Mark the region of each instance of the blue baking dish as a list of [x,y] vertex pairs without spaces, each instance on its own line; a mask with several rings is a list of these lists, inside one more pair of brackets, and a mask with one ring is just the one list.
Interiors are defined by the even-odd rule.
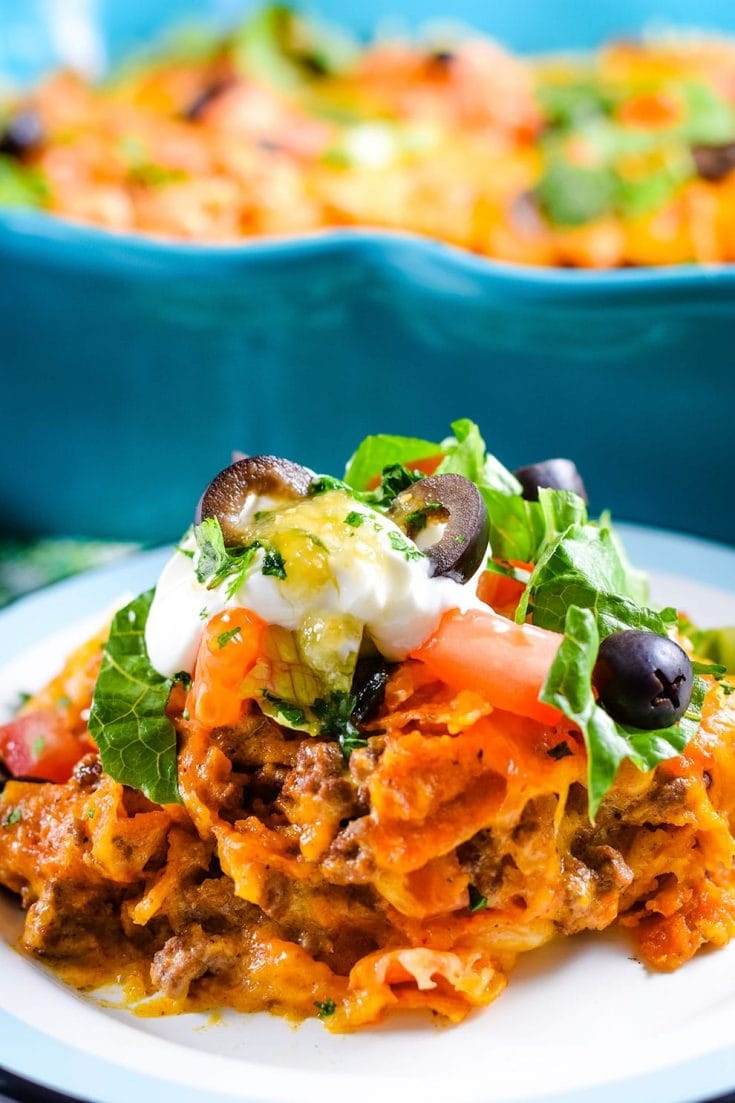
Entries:
[[[610,507],[620,517],[735,542],[735,512],[732,494],[735,319],[735,268],[724,266],[597,272],[533,269],[493,262],[435,242],[402,234],[357,230],[223,247],[167,243],[64,223],[41,213],[0,212],[0,510],[5,531],[75,533],[152,541],[173,538],[187,525],[201,489],[234,449],[283,453],[321,470],[338,471],[357,442],[368,432],[389,431],[440,439],[452,418],[466,414],[480,422],[490,447],[511,467],[561,453],[576,458],[596,508]],[[58,0],[58,4],[0,0],[0,71],[22,83],[59,62],[59,42],[52,12],[72,10],[87,28],[98,56],[112,62],[171,23],[196,18],[227,24],[254,5],[233,2],[187,3],[182,0]],[[654,20],[727,31],[735,29],[735,11],[715,0],[578,4],[537,0],[514,6],[458,0],[451,12],[518,49],[531,51],[589,47],[609,36],[634,33]],[[398,8],[408,27],[447,12],[447,3],[324,0],[317,9],[364,33]]]

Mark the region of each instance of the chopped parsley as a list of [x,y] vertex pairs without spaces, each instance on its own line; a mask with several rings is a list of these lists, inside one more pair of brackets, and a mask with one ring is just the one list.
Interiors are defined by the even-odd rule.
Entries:
[[344,519],[344,523],[354,528],[360,527],[367,519],[366,515],[358,511],[350,511]]
[[96,809],[92,806],[87,812],[87,817],[88,819],[92,819],[95,817]]
[[232,640],[242,632],[240,626],[237,626],[232,629],[220,633],[216,638],[216,644],[219,650],[223,648]]
[[399,533],[391,530],[388,534],[389,542],[394,550],[404,555],[407,561],[418,560],[424,558],[423,553],[414,545],[409,544],[407,540]]
[[267,690],[263,690],[263,696],[277,711],[290,724],[296,726],[305,724],[306,720],[306,715],[303,709],[278,697]]
[[23,818],[21,809],[17,808],[13,808],[7,815],[3,823],[3,827],[7,828],[21,822],[22,818]]
[[486,896],[482,895],[474,885],[469,885],[468,889],[469,899],[468,909],[472,914],[486,908],[488,902]]
[[330,998],[323,1001],[314,1001],[314,1005],[317,1010],[318,1017],[323,1019],[334,1014],[336,1010],[336,1002]]

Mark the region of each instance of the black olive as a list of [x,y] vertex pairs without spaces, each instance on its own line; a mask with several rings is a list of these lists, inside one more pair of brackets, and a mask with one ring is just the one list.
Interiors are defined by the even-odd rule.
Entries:
[[387,663],[382,657],[371,657],[358,660],[352,683],[352,693],[356,702],[351,715],[352,720],[356,723],[363,723],[379,708],[384,698],[386,686],[391,673],[395,668],[395,664]]
[[189,104],[183,112],[183,117],[190,122],[199,122],[209,106],[225,92],[231,88],[235,82],[235,78],[225,78],[213,82],[204,88]]
[[31,108],[26,108],[18,111],[10,119],[4,129],[0,134],[0,153],[15,158],[20,158],[40,147],[44,138],[44,131],[41,119],[37,112]]
[[599,702],[614,720],[622,724],[645,730],[661,729],[676,723],[685,712],[690,702],[693,685],[692,663],[681,647],[667,637],[641,630],[624,630],[608,636],[601,644],[593,675],[593,683],[597,691]]
[[252,494],[265,495],[283,499],[295,499],[306,496],[314,476],[308,469],[288,460],[271,456],[250,456],[237,461],[223,470],[212,480],[199,501],[195,514],[195,525],[210,517],[217,517],[222,529],[226,545],[231,546],[241,542],[243,534],[240,518],[248,496]]
[[387,513],[413,539],[431,523],[442,522],[446,524],[442,536],[433,544],[424,549],[432,567],[431,574],[449,577],[462,584],[472,577],[484,559],[489,541],[489,520],[484,500],[474,483],[459,474],[440,474],[421,479],[398,495]]
[[437,49],[429,54],[427,60],[428,66],[430,70],[434,70],[438,72],[445,71],[452,67],[456,60],[457,55],[453,51],[446,49]]
[[720,145],[696,145],[692,147],[692,155],[698,175],[703,179],[714,182],[724,179],[735,169],[735,141]]
[[588,501],[587,493],[582,479],[574,463],[565,458],[553,458],[519,468],[513,473],[522,485],[522,497],[529,501],[537,501],[539,489],[544,488],[572,491],[581,497],[584,501]]

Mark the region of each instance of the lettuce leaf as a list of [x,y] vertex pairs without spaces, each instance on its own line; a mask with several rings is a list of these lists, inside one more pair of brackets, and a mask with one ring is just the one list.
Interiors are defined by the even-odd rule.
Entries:
[[349,486],[358,491],[366,490],[370,482],[381,474],[384,468],[395,465],[410,466],[411,462],[438,455],[442,447],[437,443],[418,438],[382,434],[367,437],[361,443],[347,464],[344,479]]
[[571,605],[565,614],[564,638],[540,695],[540,700],[559,709],[568,719],[580,728],[587,748],[588,764],[588,806],[590,819],[593,823],[602,801],[612,785],[621,762],[628,757],[641,772],[649,771],[663,761],[681,754],[698,725],[707,684],[700,678],[696,678],[691,702],[685,715],[678,724],[656,731],[644,731],[619,725],[596,702],[592,686],[592,676],[600,644],[600,635],[593,610]]
[[145,628],[154,592],[149,589],[115,614],[95,687],[88,727],[98,746],[104,771],[117,782],[141,790],[151,801],[161,804],[179,803],[181,799],[178,791],[176,732],[165,712],[173,680],[160,675],[150,664],[145,643]]
[[653,610],[640,603],[641,583],[637,572],[632,571],[621,549],[620,542],[606,523],[572,526],[548,546],[537,562],[517,611],[516,620],[522,624],[530,610],[532,623],[554,631],[563,632],[568,608],[573,605],[593,611],[601,638],[613,632],[629,628],[646,629],[664,635],[676,624],[677,617],[675,609]]
[[483,491],[495,490],[510,495],[521,494],[521,485],[512,473],[494,456],[487,452],[486,445],[477,425],[469,419],[458,419],[451,424],[453,435],[445,439],[436,450],[445,456],[437,468],[437,473],[454,473],[462,475],[473,482]]
[[695,650],[695,654],[720,666],[729,674],[735,674],[735,627],[730,626],[706,629],[697,629],[691,626],[687,632]]

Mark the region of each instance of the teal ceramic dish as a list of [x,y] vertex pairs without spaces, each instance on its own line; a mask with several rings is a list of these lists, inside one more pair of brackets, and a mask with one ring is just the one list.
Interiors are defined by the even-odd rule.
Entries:
[[[432,241],[387,232],[345,231],[231,247],[203,247],[109,234],[40,215],[7,211],[0,214],[0,310],[2,398],[0,405],[0,504],[5,530],[76,533],[152,541],[175,537],[187,521],[191,502],[234,448],[292,455],[320,470],[335,470],[365,433],[385,430],[441,438],[451,418],[467,414],[480,421],[490,448],[512,467],[553,455],[572,455],[583,473],[594,507],[609,507],[622,517],[735,541],[731,491],[735,268],[687,267],[602,273],[530,269],[489,261]],[[651,0],[594,5],[579,26],[579,9],[570,2],[530,3],[515,11],[467,0],[452,11],[519,50],[588,47],[610,35],[633,32],[663,12]],[[74,7],[91,11],[108,57],[117,57],[167,24],[194,14],[226,21],[249,6],[241,2],[109,1]],[[0,1],[0,71],[28,80],[58,61],[49,28],[49,4]],[[668,0],[667,22],[735,30],[735,14],[713,0],[698,4]],[[343,7],[334,1],[319,4],[319,10],[365,31],[396,6],[380,0]],[[447,4],[404,2],[399,7],[413,25],[446,12]]]

